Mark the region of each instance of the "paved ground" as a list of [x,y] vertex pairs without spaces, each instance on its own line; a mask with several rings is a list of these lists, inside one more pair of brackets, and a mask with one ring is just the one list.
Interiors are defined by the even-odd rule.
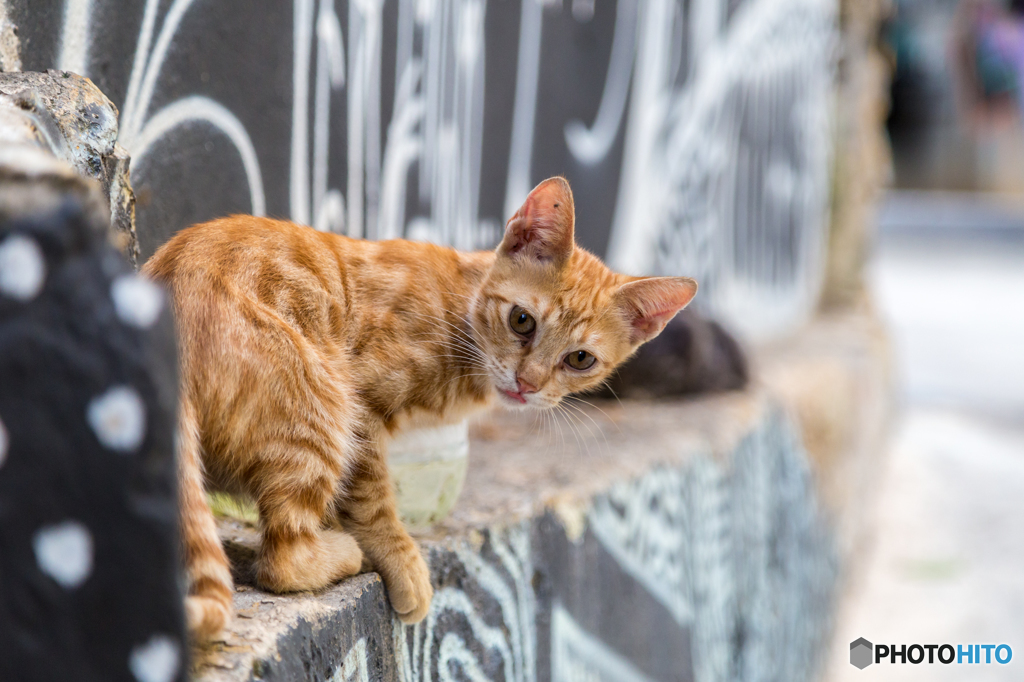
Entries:
[[[896,228],[884,235],[871,272],[875,300],[890,327],[898,358],[904,409],[882,480],[875,530],[863,571],[843,609],[826,677],[829,682],[899,680],[1024,680],[1024,230],[937,230]],[[849,664],[849,643],[860,636],[876,643],[1008,643],[1015,653],[1010,665],[874,665],[860,671]]]

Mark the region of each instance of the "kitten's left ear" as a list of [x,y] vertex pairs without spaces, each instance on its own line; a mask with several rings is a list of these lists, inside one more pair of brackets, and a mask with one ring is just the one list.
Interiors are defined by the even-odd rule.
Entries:
[[542,182],[532,190],[522,206],[507,223],[504,237],[498,248],[498,255],[517,257],[524,256],[540,262],[552,261],[558,263],[564,262],[572,253],[574,234],[574,207],[572,193],[567,181],[561,177],[553,177]]
[[697,281],[686,277],[649,277],[635,280],[621,286],[615,294],[617,304],[631,326],[630,343],[636,345],[649,341],[658,335],[669,321],[693,299],[697,290]]

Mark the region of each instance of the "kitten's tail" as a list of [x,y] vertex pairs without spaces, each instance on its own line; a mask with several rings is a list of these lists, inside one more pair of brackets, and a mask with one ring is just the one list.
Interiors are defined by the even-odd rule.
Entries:
[[232,604],[233,586],[228,560],[218,536],[214,518],[206,498],[203,483],[198,421],[195,407],[182,391],[179,420],[179,433],[178,471],[181,533],[184,560],[189,586],[185,606],[188,629],[194,638],[207,640],[221,631],[230,619]]

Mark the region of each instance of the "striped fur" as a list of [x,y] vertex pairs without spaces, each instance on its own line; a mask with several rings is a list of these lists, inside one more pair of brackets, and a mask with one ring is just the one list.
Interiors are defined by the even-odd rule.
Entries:
[[[181,529],[190,587],[187,607],[190,629],[199,637],[211,637],[230,619],[231,579],[203,487],[248,495],[260,511],[262,543],[257,566],[257,582],[272,591],[316,590],[370,566],[382,574],[393,607],[405,623],[423,619],[433,596],[427,565],[398,518],[385,455],[389,435],[405,426],[451,423],[498,402],[517,409],[555,406],[565,395],[597,386],[643,342],[652,337],[695,295],[696,283],[686,278],[635,278],[613,273],[573,242],[574,212],[571,193],[565,180],[556,177],[540,184],[508,224],[504,240],[495,252],[464,253],[429,244],[401,240],[368,243],[279,221],[237,215],[184,229],[163,246],[144,267],[144,272],[169,288],[177,318],[181,369],[180,448]],[[536,319],[536,330],[529,339],[516,334],[508,325],[512,306],[520,306]],[[566,356],[581,349],[597,357],[593,367],[582,371],[566,365]]]

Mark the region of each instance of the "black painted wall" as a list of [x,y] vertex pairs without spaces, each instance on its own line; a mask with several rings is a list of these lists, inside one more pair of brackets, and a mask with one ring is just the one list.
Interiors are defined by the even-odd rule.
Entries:
[[[534,184],[551,175],[565,174],[576,194],[578,241],[620,270],[641,274],[687,274],[702,284],[699,305],[750,331],[791,328],[813,309],[821,277],[828,203],[830,91],[836,35],[836,0],[236,0],[227,3],[210,0],[3,0],[19,32],[24,70],[67,69],[90,76],[121,110],[121,144],[131,153],[142,258],[184,225],[232,213],[265,213],[360,237],[427,239],[467,249],[493,247],[507,218]],[[604,125],[606,144],[588,158],[570,143],[569,128],[595,129]]]
[[[163,64],[148,114],[185,96],[203,95],[221,104],[238,117],[255,146],[263,178],[268,215],[295,218],[289,202],[289,166],[292,147],[294,16],[292,4],[273,0],[222,2],[195,0],[182,17]],[[606,251],[616,201],[625,129],[620,125],[611,150],[601,163],[585,166],[568,151],[563,132],[566,124],[577,119],[590,126],[599,107],[608,72],[617,8],[615,0],[592,3],[592,16],[574,9],[571,0],[544,7],[530,183],[558,173],[568,176],[576,193],[580,243],[601,255]],[[231,142],[202,124],[187,124],[162,139],[151,153],[136,163],[133,176],[138,196],[138,219],[144,257],[178,228],[215,216],[252,210],[244,173]],[[492,226],[479,232],[478,246],[488,245],[505,219],[506,186],[519,53],[521,4],[510,0],[492,0],[483,7],[483,107],[477,220]],[[91,3],[90,52],[84,70],[114,102],[124,109],[146,4],[96,0]],[[21,39],[23,70],[42,70],[61,66],[65,4],[62,0],[15,0],[7,2]],[[399,0],[383,2],[380,78],[381,127],[378,145],[385,146],[394,103]],[[347,183],[346,144],[346,85],[331,94],[329,186],[345,189]],[[678,0],[681,74],[686,74],[686,41],[688,0]],[[352,49],[345,2],[336,7],[350,61]],[[409,200],[407,218],[431,214],[430,201]],[[157,34],[168,15],[172,2],[163,0],[156,15]],[[409,196],[417,195],[419,177],[416,168],[409,174]],[[316,58],[314,54],[307,73],[313,92]],[[416,40],[422,42],[426,31],[418,27]]]

